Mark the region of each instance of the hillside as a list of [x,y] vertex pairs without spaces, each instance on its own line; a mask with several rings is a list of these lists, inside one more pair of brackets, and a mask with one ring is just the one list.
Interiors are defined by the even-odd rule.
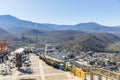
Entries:
[[25,36],[33,40],[34,41],[36,41],[36,36],[39,43],[37,44],[42,43],[54,43],[61,47],[63,49],[65,49],[69,51],[74,51],[72,52],[78,53],[75,51],[79,51],[81,50],[86,51],[91,50],[100,52],[103,51],[101,52],[107,51],[106,49],[108,45],[112,44],[116,42],[120,42],[120,37],[116,36],[112,34],[106,33],[88,33],[76,30],[62,30],[46,31],[42,31],[34,29],[32,29],[28,30],[26,32],[26,29],[23,33],[25,34]]
[[120,42],[117,42],[109,44],[106,48],[107,51],[114,52],[120,52]]
[[102,32],[107,33],[105,32],[110,33],[120,33],[120,27],[118,26],[113,26],[115,27],[101,25],[97,23],[92,22],[86,23],[81,23],[74,25],[63,25],[49,24],[37,23],[29,21],[22,20],[10,15],[1,15],[0,18],[0,27],[12,33],[16,33],[20,32],[25,29],[36,29],[44,31],[55,30],[78,30],[86,32],[95,32],[104,33]]
[[[64,41],[64,38],[61,38],[62,39],[61,42],[62,41],[60,45],[61,47],[62,45],[62,48],[67,50],[70,51],[77,53],[77,52],[82,51],[86,51],[90,50],[100,52],[108,51],[106,49],[107,46],[115,42],[120,42],[120,38],[112,34],[107,34],[109,33],[105,34],[107,33],[96,34],[92,34],[84,33],[84,35],[82,35],[76,38],[72,39],[68,38],[71,39],[66,41],[66,35],[64,35],[65,39]],[[60,40],[60,37],[59,39]]]
[[9,36],[11,34],[9,33],[3,29],[1,27],[0,30],[0,39],[3,39]]
[[[28,42],[26,43],[30,44],[32,40],[32,43],[38,42],[38,44],[50,42],[48,43],[54,43],[60,46],[61,46],[62,49],[64,49],[75,52],[76,53],[81,50],[88,51],[86,50],[101,51],[108,51],[108,49],[114,48],[112,47],[109,48],[108,46],[117,42],[120,42],[120,34],[119,36],[120,31],[120,27],[118,26],[111,27],[98,24],[93,22],[87,23],[82,23],[74,25],[65,25],[47,24],[37,23],[29,21],[22,20],[17,18],[13,16],[7,15],[1,15],[0,18],[0,35],[2,39],[8,39],[18,42],[18,41],[22,43],[23,41],[25,44],[27,40]],[[25,35],[25,41],[23,38],[22,40],[18,38],[18,35],[20,35],[23,34]],[[10,36],[9,37],[10,33],[13,33],[17,36]],[[113,35],[114,33],[116,35]],[[111,34],[112,32],[113,34]]]
[[[71,51],[75,53],[79,53],[77,52],[84,50],[82,51],[86,51],[90,50],[99,52],[110,51],[118,51],[118,48],[116,48],[120,45],[116,44],[120,42],[120,37],[116,36],[112,34],[106,33],[88,33],[76,30],[64,30],[46,31],[42,31],[35,29],[27,29],[23,31],[22,30],[22,35],[23,33],[25,37],[24,38],[20,38],[14,35],[9,35],[11,34],[6,31],[2,29],[0,29],[0,33],[1,39],[4,39],[12,41],[17,44],[13,44],[15,45],[18,46],[22,45],[22,46],[26,44],[36,43],[36,39],[37,39],[37,43],[40,44],[42,43],[43,44],[48,42],[56,44],[60,47],[61,47],[61,51],[62,50],[66,49],[67,51]],[[12,42],[11,41],[11,46],[13,46]]]
[[48,27],[44,27],[44,25],[36,23],[29,21],[21,20],[13,16],[9,15],[4,15],[0,16],[0,27],[12,33],[17,33],[22,31],[26,29],[35,29],[46,30],[43,28],[47,28],[48,30]]
[[20,33],[25,33],[23,34],[29,37],[35,37],[33,36],[39,37],[43,37],[47,35],[47,33],[36,29],[28,29],[24,30]]
[[51,41],[58,42],[64,42],[73,40],[83,36],[87,34],[87,33],[81,31],[73,30],[58,30],[54,31],[49,31],[48,34],[49,37],[47,38]]

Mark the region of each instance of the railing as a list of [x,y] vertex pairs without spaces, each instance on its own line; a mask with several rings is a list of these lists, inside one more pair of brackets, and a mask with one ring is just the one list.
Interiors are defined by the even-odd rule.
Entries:
[[[114,72],[100,68],[75,68],[71,66],[72,67],[66,67],[66,66],[65,64],[66,69],[70,71],[75,74],[75,75],[79,77],[83,80],[87,80],[86,77],[88,75],[90,75],[90,80],[95,80],[93,78],[95,77],[93,76],[98,76],[98,80],[102,80],[102,77],[105,77],[106,79],[107,80],[120,80],[120,73]],[[64,61],[60,61],[60,60],[49,57],[45,58],[45,62],[47,59],[48,63],[51,63],[51,59],[53,63],[54,64],[59,62],[63,62]],[[44,59],[43,57],[40,58]]]
[[[98,79],[101,80],[102,80],[102,77],[105,77],[106,79],[106,80],[110,79],[111,80],[120,80],[120,73],[114,72],[100,68],[92,68],[92,73],[90,69],[91,68],[82,68],[82,71],[85,72],[81,75],[90,75],[91,77],[95,75],[98,75]],[[93,78],[90,79],[93,80]],[[93,74],[93,75],[92,76],[92,74]],[[81,76],[81,78],[82,78],[82,77]],[[84,78],[84,80],[85,80],[85,79]]]
[[81,79],[86,80],[86,76],[85,72],[82,71],[84,70],[77,68],[75,71],[76,76],[80,77]]

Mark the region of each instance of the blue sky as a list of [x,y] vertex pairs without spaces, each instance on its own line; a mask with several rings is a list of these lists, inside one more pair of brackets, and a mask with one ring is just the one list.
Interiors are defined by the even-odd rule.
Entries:
[[111,26],[120,25],[120,0],[0,0],[0,15],[5,15],[7,14],[12,15],[21,19],[28,20],[35,22],[44,23],[64,24],[73,24],[89,22],[96,22],[105,25]]

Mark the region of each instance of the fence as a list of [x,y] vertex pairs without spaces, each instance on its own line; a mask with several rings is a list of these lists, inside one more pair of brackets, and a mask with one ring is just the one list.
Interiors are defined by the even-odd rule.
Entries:
[[[105,80],[110,80],[108,79],[113,80],[120,80],[120,73],[114,72],[100,68],[92,68],[92,73],[90,69],[91,68],[82,68],[82,71],[85,72],[81,74],[86,75],[90,75],[91,79],[92,80],[93,80],[93,76],[96,75],[98,75],[98,79],[101,80],[102,80],[102,77],[105,77],[107,79]],[[92,74],[93,74],[93,75],[92,76]],[[82,77],[81,76],[81,78],[82,78]]]
[[[65,65],[65,68],[73,73],[77,76],[81,78],[82,80],[86,80],[86,75],[90,75],[90,80],[95,80],[93,79],[96,74],[98,76],[98,80],[102,80],[102,77],[105,77],[106,79],[107,80],[120,80],[120,73],[114,72],[100,68],[76,68],[72,66],[69,66],[69,67]],[[48,61],[48,63],[51,63],[51,59],[54,65],[55,64],[59,62],[63,62],[56,59],[50,58],[44,58],[40,56],[42,60],[43,59],[46,61]],[[66,64],[65,62],[64,64]]]

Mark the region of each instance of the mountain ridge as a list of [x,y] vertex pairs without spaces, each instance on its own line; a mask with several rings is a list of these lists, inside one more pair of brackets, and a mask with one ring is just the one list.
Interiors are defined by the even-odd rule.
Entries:
[[[45,43],[49,42],[57,44],[60,46],[62,45],[62,48],[77,53],[76,51],[82,50],[87,51],[87,50],[100,51],[108,51],[104,49],[111,49],[111,47],[109,48],[107,48],[107,46],[109,47],[109,44],[113,44],[114,45],[117,41],[117,43],[120,42],[120,35],[117,34],[120,34],[120,30],[119,26],[114,27],[110,27],[98,24],[98,23],[93,22],[85,23],[81,23],[74,25],[66,25],[48,24],[50,23],[44,24],[40,23],[36,23],[29,21],[22,20],[15,17],[13,16],[7,15],[5,16],[0,17],[0,34],[1,38],[2,36],[6,38],[7,36],[9,39],[8,35],[12,34],[21,35],[22,33],[25,34],[25,38],[27,42],[29,44],[36,42],[38,39],[38,44],[41,43]],[[10,37],[11,41],[15,41],[20,40],[22,41],[21,44],[26,42],[24,42],[24,39],[21,39],[15,36],[15,37],[13,36]],[[112,34],[114,33],[115,35]],[[14,39],[12,38],[14,37]],[[116,35],[118,36],[115,36]]]
[[110,26],[106,26],[102,25],[99,24],[94,22],[82,23],[77,24],[73,25],[62,25],[52,24],[46,23],[48,24],[42,23],[38,23],[30,21],[22,20],[10,15],[0,15],[0,27],[8,31],[11,31],[12,33],[19,32],[19,29],[21,29],[21,31],[25,29],[26,28],[32,29],[36,29],[44,31],[55,30],[78,30],[86,32],[94,32],[99,33],[97,32],[102,33],[120,33],[120,27],[118,26],[113,26],[115,27]]

